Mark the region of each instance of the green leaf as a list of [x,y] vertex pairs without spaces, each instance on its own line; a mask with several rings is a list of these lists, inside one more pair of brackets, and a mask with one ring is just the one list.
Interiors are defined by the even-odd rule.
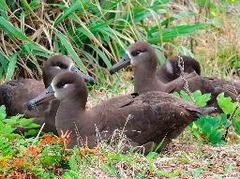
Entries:
[[14,126],[12,127],[16,126],[20,117],[21,116],[15,115],[17,116],[13,116],[9,119],[5,119],[4,122],[9,125]]
[[169,29],[165,29],[161,32],[160,33],[158,29],[158,31],[151,34],[151,38],[148,39],[148,42],[151,43],[156,44],[162,42],[167,42],[174,38],[178,37],[179,36],[188,35],[198,30],[206,28],[209,25],[200,23],[199,24],[191,25],[185,25],[175,26]]
[[0,10],[0,15],[3,16],[5,17],[3,18],[7,18],[7,13],[9,9],[7,4],[5,0],[0,0],[0,5],[1,3]]
[[60,32],[58,32],[57,35],[61,42],[61,43],[66,49],[68,53],[81,69],[82,71],[86,72],[86,68],[82,61],[81,60],[78,56],[77,54],[70,43],[67,39],[65,35],[64,35]]
[[71,170],[76,171],[79,169],[78,163],[74,155],[70,157],[69,162],[68,162]]
[[207,4],[207,0],[197,0],[197,3],[202,7],[206,6]]
[[177,171],[173,172],[169,172],[158,170],[155,171],[157,175],[161,178],[175,178],[181,174],[181,173]]
[[26,130],[28,131],[24,132],[24,136],[27,137],[32,137],[37,135],[39,131],[35,129],[29,129],[31,130]]
[[210,142],[213,144],[220,144],[223,142],[222,139],[223,135],[224,137],[225,131],[223,130],[215,130],[214,132],[210,133],[209,137],[208,137]]
[[68,172],[65,172],[63,176],[60,178],[65,179],[79,179],[79,176],[77,172],[70,171],[66,171]]
[[1,51],[1,48],[0,50],[0,57],[1,69],[2,67],[4,71],[7,71],[8,64],[7,66],[8,62],[8,59],[5,54]]
[[18,39],[19,40],[25,41],[29,41],[29,40],[26,35],[22,33],[19,29],[15,28],[8,20],[2,17],[0,17],[0,29],[2,29],[9,37],[9,38],[13,39],[14,37]]
[[13,152],[14,152],[10,144],[10,143],[9,139],[1,136],[0,139],[0,154],[6,157],[8,156],[12,157]]
[[200,90],[198,90],[194,92],[193,91],[192,95],[194,99],[195,104],[199,107],[204,107],[206,106],[208,101],[211,99],[211,95],[210,93],[206,94],[202,94]]
[[240,116],[237,116],[233,117],[232,121],[233,127],[235,131],[239,136],[240,134]]
[[171,94],[176,97],[181,98],[180,94],[177,92],[175,91]]
[[26,13],[27,14],[28,14],[32,11],[37,8],[40,2],[38,1],[40,0],[31,0],[29,4],[28,1],[24,0],[21,0],[21,4],[23,8]]
[[14,132],[12,131],[16,130],[11,126],[6,124],[4,127],[5,128],[0,129],[0,133],[6,134],[10,134]]
[[37,128],[41,127],[37,124],[33,123],[33,119],[27,119],[23,118],[18,121],[18,122],[21,128],[22,127],[27,129],[32,128]]
[[31,7],[30,6],[26,0],[20,0],[21,2],[21,4],[24,10],[27,14],[31,11]]
[[153,152],[149,152],[147,156],[148,161],[149,160],[153,160],[158,154],[159,153]]
[[225,128],[229,127],[231,124],[232,123],[228,120],[227,115],[222,113],[219,117],[219,124]]
[[7,116],[6,111],[6,107],[3,105],[1,105],[0,108],[0,121],[4,120]]
[[191,101],[191,99],[189,95],[183,90],[179,91],[181,92],[174,92],[174,96],[179,97],[185,101],[189,101],[187,102]]
[[41,153],[40,160],[41,164],[46,167],[48,167],[59,164],[59,163],[61,160],[61,147],[57,146],[52,147],[50,146],[45,146],[45,147]]
[[13,76],[17,61],[18,53],[16,53],[18,52],[14,53],[11,57],[9,62],[8,65],[6,76],[6,81],[7,81],[11,80],[12,76]]
[[26,55],[28,55],[32,54],[32,55],[41,57],[48,58],[51,53],[52,52],[50,52],[46,49],[45,49],[39,45],[33,42],[28,42],[30,43],[26,43],[22,46],[21,53],[22,53]]
[[89,5],[89,1],[83,0],[85,1],[82,1],[76,0],[70,7],[66,8],[66,9],[56,20],[54,24],[54,26],[56,26],[63,22],[66,19],[75,13],[75,12],[80,11],[85,7],[83,6]]
[[198,139],[206,143],[209,143],[214,145],[223,143],[223,141],[222,139],[225,134],[226,130],[226,128],[230,125],[225,116],[218,118],[214,117],[210,117],[206,116],[208,117],[202,117],[200,118],[191,125],[192,134]]
[[229,97],[226,97],[225,98],[224,93],[222,93],[218,95],[217,98],[217,102],[219,106],[223,111],[226,114],[232,114],[237,106],[237,104],[231,101],[233,100]]

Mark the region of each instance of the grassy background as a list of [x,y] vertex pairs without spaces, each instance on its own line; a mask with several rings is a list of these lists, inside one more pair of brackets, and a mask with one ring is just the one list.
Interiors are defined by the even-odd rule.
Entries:
[[[87,105],[91,107],[100,101],[115,95],[130,93],[132,89],[132,71],[128,69],[113,76],[109,76],[108,70],[121,56],[130,43],[139,40],[148,41],[154,47],[159,58],[159,64],[164,63],[165,59],[176,54],[192,55],[200,62],[204,76],[215,76],[228,79],[239,79],[240,74],[240,33],[239,28],[240,6],[239,2],[232,0],[215,0],[210,3],[206,0],[177,0],[173,1],[163,0],[111,0],[71,0],[59,1],[47,0],[43,1],[35,0],[30,1],[24,0],[15,1],[7,0],[0,0],[0,80],[3,82],[21,77],[27,77],[40,79],[42,63],[50,56],[56,53],[68,55],[72,58],[81,70],[86,71],[95,77],[98,83],[93,88],[90,93],[90,99]],[[163,177],[168,178],[199,178],[214,177],[219,178],[228,176],[235,177],[239,176],[239,147],[239,137],[230,133],[228,144],[222,147],[213,147],[201,143],[193,137],[188,127],[169,147],[168,152],[158,155],[152,153],[146,157],[138,153],[130,152],[125,155],[121,153],[121,148],[129,143],[122,137],[110,145],[103,144],[96,150],[90,150],[86,148],[67,151],[62,144],[62,138],[55,138],[51,136],[29,139],[19,138],[15,140],[6,139],[6,136],[0,135],[0,165],[1,169],[0,175],[16,177],[37,176],[43,178],[52,178],[63,175],[63,178],[77,178],[82,175],[88,178],[100,177],[129,178]]]
[[203,74],[225,77],[231,75],[239,75],[239,32],[238,28],[239,23],[238,18],[239,14],[238,10],[239,4],[233,2],[218,1],[210,4],[206,1],[201,0],[197,1],[180,1],[158,0],[149,1],[143,0],[123,1],[106,1],[108,0],[97,1],[93,0],[89,1],[74,0],[70,1],[41,1],[36,0],[28,1],[23,0],[17,1],[9,1],[1,0],[0,15],[0,31],[1,35],[0,54],[1,63],[0,72],[0,77],[1,81],[7,81],[13,78],[24,77],[28,77],[41,78],[41,67],[43,62],[50,56],[56,53],[64,54],[71,56],[80,69],[88,72],[96,78],[101,89],[102,84],[108,87],[110,81],[107,69],[111,67],[111,64],[119,59],[129,45],[131,43],[138,40],[147,41],[153,45],[159,58],[159,64],[164,63],[165,59],[172,55],[181,54],[190,55],[196,58],[201,64],[203,70]]

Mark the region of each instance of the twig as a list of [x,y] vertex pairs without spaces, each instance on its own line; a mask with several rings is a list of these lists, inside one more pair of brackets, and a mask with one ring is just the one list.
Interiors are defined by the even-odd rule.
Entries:
[[81,147],[79,146],[84,146],[84,142],[82,136],[81,138],[80,132],[76,123],[74,121],[75,129],[74,128],[75,131],[77,143],[77,146]]
[[33,142],[34,143],[38,140],[41,133],[45,125],[45,124],[44,122],[40,129],[38,133]]
[[176,56],[178,57],[178,66],[180,69],[180,76],[182,80],[183,78],[184,82],[184,88],[187,93],[189,96],[192,102],[194,103],[194,98],[193,100],[192,94],[189,89],[189,84],[185,77],[184,72],[184,63],[183,59],[180,55]]
[[[237,105],[233,112],[228,119],[229,121],[233,121],[232,120],[237,110],[238,108],[239,110],[239,103],[237,100]],[[225,142],[227,140],[228,132],[229,134],[229,129],[231,125],[230,125],[226,128],[226,132],[223,139],[224,139]]]
[[122,137],[125,130],[127,124],[130,119],[133,118],[133,115],[129,114],[126,120],[120,135],[120,137]]
[[133,115],[129,114],[126,120],[122,130],[121,131],[121,132],[119,137],[119,142],[117,146],[118,146],[118,150],[119,149],[122,147],[120,146],[124,146],[123,143],[124,140],[120,140],[121,139],[125,138],[123,137],[125,130],[127,124],[130,119],[133,118]]
[[101,141],[103,141],[103,139],[99,130],[96,124],[95,125],[96,137],[98,145],[101,145]]
[[[238,108],[239,109],[240,108],[239,104],[240,106],[240,95],[238,95],[238,93],[236,89],[236,87],[233,83],[232,81],[231,83],[233,87],[233,89],[237,97],[236,96],[236,100],[237,104],[236,107],[233,112],[228,119],[230,121],[232,121],[232,119],[234,116]],[[227,139],[228,133],[229,133],[229,129],[231,125],[230,125],[226,128],[226,132],[224,136],[224,141],[228,140]]]

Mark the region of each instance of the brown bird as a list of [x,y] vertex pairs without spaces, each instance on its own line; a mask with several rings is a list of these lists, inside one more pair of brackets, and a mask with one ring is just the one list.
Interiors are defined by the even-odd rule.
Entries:
[[[178,62],[179,64],[179,59],[182,58],[184,72],[190,73],[194,71],[199,75],[200,75],[201,71],[200,65],[198,61],[190,57],[186,56],[180,56],[178,57],[174,57],[169,60],[162,66],[160,68],[157,72],[158,77],[162,82],[167,83],[172,81],[176,79],[181,76],[181,72]],[[204,86],[211,84],[212,87],[208,89],[213,89],[207,92],[212,92],[213,96],[212,98],[208,105],[212,105],[216,102],[216,98],[219,93],[224,92],[226,96],[230,96],[233,100],[237,101],[240,96],[240,82],[238,81],[236,82],[219,79],[215,77],[201,77],[201,78],[204,83],[203,87]]]
[[[166,84],[165,84],[158,78],[157,73],[157,57],[155,53],[153,48],[151,48],[149,44],[144,42],[136,42],[128,48],[127,52],[121,60],[111,68],[110,73],[112,74],[124,67],[131,64],[133,66],[134,80],[134,92],[139,93],[150,91],[161,91],[169,93],[175,90],[179,90],[183,89],[185,84],[185,80],[178,78]],[[195,73],[190,74],[186,75],[186,80],[188,81],[190,90],[193,91],[199,89],[203,92],[206,92],[206,87],[202,85],[203,82],[199,75]]]
[[[89,110],[86,110],[86,105],[88,92],[85,84],[80,76],[71,72],[64,72],[56,76],[47,90],[36,98],[29,101],[29,107],[40,105],[42,102],[56,98],[61,101],[57,112],[55,122],[58,134],[62,132],[71,131],[71,141],[70,148],[78,144],[78,139],[83,139],[83,143],[87,141],[89,147],[93,147],[97,145],[98,138],[96,134],[96,127],[101,136],[102,139],[110,139],[113,133],[117,129],[124,129],[126,136],[131,139],[134,145],[138,145],[159,144],[163,139],[165,145],[173,138],[177,137],[187,125],[194,121],[200,116],[207,113],[212,112],[213,108],[207,108],[201,109],[195,106],[185,102],[180,99],[163,92],[155,91],[145,93],[140,95],[136,94],[119,96],[105,101]],[[129,116],[128,122],[126,121]],[[75,132],[77,129],[78,133]]]
[[[212,95],[211,101],[209,105],[217,106],[216,102],[216,98],[219,93],[224,92],[228,96],[235,100],[237,99],[240,94],[240,86],[236,83],[232,83],[228,81],[205,77],[200,76],[195,72],[185,75],[185,80],[181,78],[178,78],[165,84],[161,81],[161,77],[157,76],[157,58],[155,53],[148,43],[142,42],[137,42],[132,45],[128,49],[125,56],[116,64],[112,68],[110,71],[111,75],[124,67],[131,64],[133,66],[134,78],[134,91],[140,93],[148,91],[153,91],[157,90],[166,92],[168,93],[174,91],[178,91],[183,90],[187,80],[188,84],[188,89],[192,92],[196,90],[200,90],[203,93],[211,93]],[[177,67],[175,66],[176,62],[174,63],[169,63],[167,68],[174,71],[178,71]],[[196,71],[200,73],[200,69]]]
[[164,64],[157,70],[156,74],[160,80],[161,81],[164,83],[167,83],[179,78],[182,72],[180,68],[181,67],[183,67],[183,69],[182,69],[184,73],[191,73],[195,71],[199,76],[201,72],[200,63],[193,58],[189,56],[181,56],[183,55],[179,56],[173,57],[167,60],[165,64]]
[[[71,59],[66,56],[57,55],[48,59],[44,65],[43,70],[43,81],[39,81],[34,79],[22,79],[9,81],[4,84],[0,86],[0,105],[5,105],[7,110],[7,114],[10,116],[18,114],[24,114],[25,117],[31,117],[35,118],[35,122],[41,125],[45,122],[45,117],[55,116],[54,111],[57,111],[57,104],[52,104],[54,108],[49,107],[49,103],[45,103],[33,110],[28,110],[25,105],[26,102],[35,97],[39,95],[45,88],[49,86],[53,78],[59,73],[65,71],[72,71],[76,72],[81,73],[82,77],[87,81],[94,82],[93,78],[80,72],[74,65]],[[45,131],[52,131],[52,124],[46,124],[44,130]],[[56,101],[52,103],[60,103]],[[48,123],[52,120],[47,120]]]

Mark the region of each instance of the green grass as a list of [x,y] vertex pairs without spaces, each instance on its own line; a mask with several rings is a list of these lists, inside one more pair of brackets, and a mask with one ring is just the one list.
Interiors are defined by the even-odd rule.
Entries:
[[93,0],[89,1],[85,1],[75,0],[56,4],[52,3],[40,3],[40,1],[33,0],[29,4],[25,1],[21,1],[20,5],[14,3],[10,6],[10,1],[1,0],[3,5],[0,9],[0,30],[2,35],[0,49],[0,56],[2,60],[1,78],[8,80],[17,75],[21,69],[21,76],[39,76],[42,62],[52,54],[57,53],[69,55],[83,72],[87,70],[98,78],[104,75],[99,75],[104,68],[110,68],[112,62],[117,60],[123,54],[125,49],[131,43],[137,40],[147,41],[157,46],[156,51],[160,54],[160,50],[164,43],[170,43],[175,38],[181,36],[186,36],[207,27],[207,23],[196,23],[184,24],[184,18],[194,18],[194,13],[172,13],[169,8],[170,4],[170,0],[159,0],[147,1],[143,0],[125,1],[97,1]]
[[[117,131],[109,143],[102,141],[95,149],[90,149],[86,146],[81,148],[75,148],[71,150],[66,149],[65,146],[68,142],[68,137],[62,136],[58,138],[52,135],[48,134],[38,137],[27,138],[10,132],[7,136],[2,134],[7,130],[0,130],[0,169],[0,177],[26,177],[49,178],[54,178],[58,177],[65,178],[104,178],[108,177],[115,178],[159,178],[200,177],[211,177],[216,176],[221,177],[225,176],[239,178],[239,172],[238,165],[240,158],[239,152],[240,146],[235,144],[229,144],[222,146],[214,147],[202,144],[194,138],[191,138],[192,134],[188,129],[170,144],[165,152],[159,154],[152,152],[145,156],[138,152],[132,152],[137,149],[130,146],[122,131]],[[5,113],[2,110],[1,114]]]
[[[239,76],[240,49],[239,38],[239,14],[226,14],[231,4],[223,1],[219,4],[206,4],[207,1],[195,1],[183,6],[183,0],[176,4],[166,0],[143,1],[145,0],[121,1],[99,1],[95,0],[85,1],[75,0],[56,3],[50,0],[40,4],[38,0],[27,1],[21,0],[20,6],[11,1],[0,0],[0,30],[1,34],[0,53],[0,78],[2,82],[7,81],[20,76],[40,78],[42,63],[51,55],[57,53],[69,55],[82,71],[87,71],[95,77],[98,83],[90,89],[89,107],[93,106],[106,99],[121,94],[128,94],[133,91],[132,82],[132,73],[128,70],[121,72],[114,76],[109,76],[108,70],[113,62],[118,60],[131,42],[138,40],[142,40],[150,42],[156,50],[161,65],[166,57],[180,53],[193,56],[200,62],[204,76],[216,76],[226,78],[231,78]],[[49,134],[38,137],[32,131],[27,134],[29,138],[13,133],[14,129],[19,126],[31,127],[32,123],[22,119],[20,123],[21,116],[14,117],[9,121],[5,121],[6,116],[2,110],[0,116],[1,120],[0,139],[0,177],[27,177],[50,178],[61,177],[65,179],[74,178],[99,178],[103,177],[120,178],[178,178],[182,177],[193,178],[217,178],[230,177],[239,178],[239,141],[239,122],[238,118],[232,118],[231,125],[235,125],[229,129],[227,142],[212,146],[207,130],[212,130],[208,124],[212,122],[217,135],[217,139],[222,142],[223,129],[225,132],[225,125],[216,126],[215,120],[205,118],[193,126],[188,127],[182,134],[169,145],[167,151],[159,154],[152,152],[148,156],[144,156],[140,153],[135,152],[124,137],[114,139],[109,145],[103,141],[97,148],[91,150],[86,147],[69,150],[65,148],[64,137],[57,138]],[[221,101],[226,114],[233,114],[236,105],[223,97]],[[196,93],[197,104],[203,107],[209,95],[202,96]],[[239,3],[235,3],[234,8],[239,9]],[[128,150],[124,153],[122,149],[127,146]],[[199,14],[199,7],[203,10]],[[224,121],[230,119],[225,116]]]

